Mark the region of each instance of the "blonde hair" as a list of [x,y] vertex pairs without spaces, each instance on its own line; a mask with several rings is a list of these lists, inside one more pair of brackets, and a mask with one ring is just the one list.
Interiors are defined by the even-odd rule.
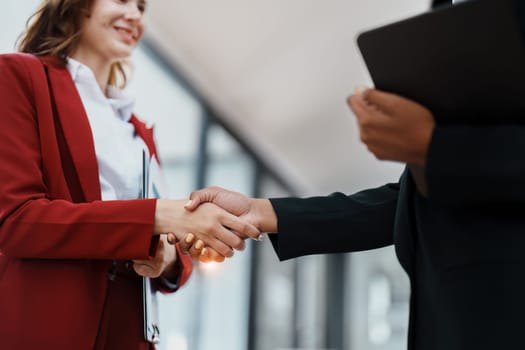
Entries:
[[[37,11],[28,19],[25,32],[21,36],[18,42],[18,50],[21,52],[30,53],[39,56],[54,56],[62,66],[66,66],[66,60],[78,43],[81,35],[82,23],[85,18],[90,16],[90,10],[94,0],[44,0]],[[112,63],[108,80],[108,84],[121,87],[125,86],[127,82],[127,74],[126,69],[128,65],[126,61]]]

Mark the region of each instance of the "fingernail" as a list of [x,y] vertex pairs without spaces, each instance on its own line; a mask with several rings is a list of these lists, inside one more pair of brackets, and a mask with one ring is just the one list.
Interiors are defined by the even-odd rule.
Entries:
[[354,93],[355,95],[362,96],[367,89],[367,88],[363,86],[360,86],[355,88]]
[[263,234],[258,235],[257,237],[253,238],[253,240],[258,241],[262,241],[263,239]]
[[184,207],[188,207],[192,205],[193,204],[193,200],[190,200],[186,202],[184,206]]
[[203,248],[200,253],[201,256],[203,256],[207,255],[207,248]]
[[199,250],[200,249],[202,248],[204,243],[200,240],[198,240],[195,245],[195,248]]
[[186,244],[187,243],[191,243],[192,242],[194,238],[193,234],[188,234],[185,239]]
[[167,238],[168,243],[172,244],[176,243],[174,242],[175,240],[173,233],[168,233]]

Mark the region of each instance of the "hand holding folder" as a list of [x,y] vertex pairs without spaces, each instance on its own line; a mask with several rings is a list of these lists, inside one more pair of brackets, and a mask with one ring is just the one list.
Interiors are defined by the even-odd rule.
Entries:
[[525,37],[525,2],[518,0],[470,0],[456,5],[440,7],[422,14],[361,33],[357,39],[357,43],[376,88],[403,96],[427,107],[434,115],[438,124],[465,124],[496,123],[520,121],[525,111]]
[[[470,124],[477,125],[512,123],[523,123],[522,117],[525,113],[525,48],[524,44],[525,12],[525,2],[516,0],[472,0],[452,6],[444,6],[420,15],[361,33],[358,37],[357,42],[376,88],[386,92],[402,96],[427,108],[438,125]],[[410,162],[410,152],[400,157],[384,156],[369,145],[369,149],[379,158],[406,162],[420,193],[427,196],[426,178],[423,165]],[[384,140],[385,144],[406,143],[406,132],[399,130],[398,138]],[[423,121],[415,119],[414,123],[424,125]]]
[[[427,108],[415,102],[397,95],[373,89],[367,89],[351,96],[348,100],[350,106],[356,116],[359,125],[361,140],[378,159],[396,161],[407,163],[412,170],[422,177],[430,141],[435,124],[433,115]],[[424,183],[416,183],[422,195],[426,195],[426,187]]]

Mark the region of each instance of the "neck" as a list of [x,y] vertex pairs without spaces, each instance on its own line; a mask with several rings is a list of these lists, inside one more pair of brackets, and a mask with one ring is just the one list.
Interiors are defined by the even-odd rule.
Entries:
[[81,50],[77,50],[69,56],[71,56],[74,59],[84,64],[89,67],[92,71],[97,81],[100,88],[105,96],[107,88],[112,63],[113,62],[101,59],[99,55],[90,54],[87,52],[82,52]]

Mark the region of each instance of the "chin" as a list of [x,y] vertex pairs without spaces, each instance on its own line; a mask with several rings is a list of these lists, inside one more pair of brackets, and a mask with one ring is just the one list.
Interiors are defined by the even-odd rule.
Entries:
[[138,44],[130,44],[124,43],[120,41],[114,41],[111,48],[107,51],[117,58],[118,55],[119,59],[129,57],[133,52],[136,48]]
[[114,61],[121,61],[129,58],[133,52],[134,51],[134,47],[133,49],[129,49],[123,50],[122,49],[118,50],[113,50],[113,51],[110,56],[113,62]]

